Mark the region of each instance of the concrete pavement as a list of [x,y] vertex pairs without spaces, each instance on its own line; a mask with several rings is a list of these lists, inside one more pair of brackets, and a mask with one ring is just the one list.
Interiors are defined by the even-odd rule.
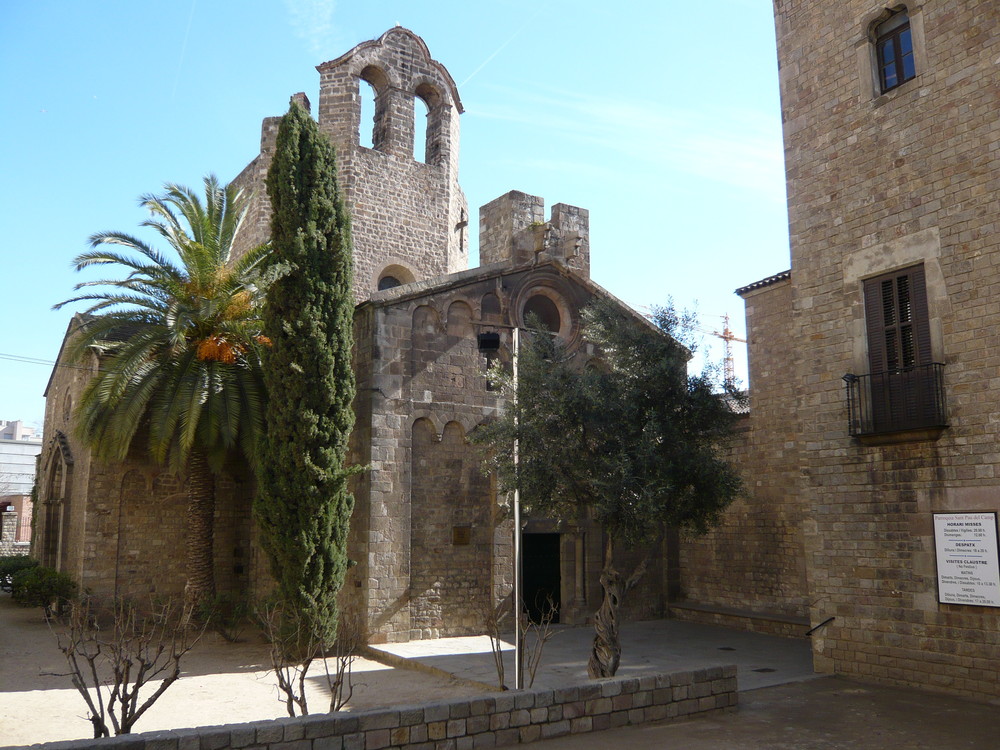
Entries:
[[[789,639],[673,620],[630,622],[621,626],[622,658],[617,677],[628,677],[655,672],[684,671],[722,665],[737,664],[740,690],[745,690],[814,678],[809,639]],[[497,676],[488,636],[475,636],[378,645],[374,648],[439,669],[461,678],[497,686]],[[534,682],[534,687],[557,687],[588,681],[587,662],[593,637],[593,628],[557,626],[553,637],[545,644]],[[506,685],[513,686],[513,647],[507,635],[504,647]],[[528,637],[525,653],[531,653],[535,641]],[[526,687],[530,677],[526,672]]]

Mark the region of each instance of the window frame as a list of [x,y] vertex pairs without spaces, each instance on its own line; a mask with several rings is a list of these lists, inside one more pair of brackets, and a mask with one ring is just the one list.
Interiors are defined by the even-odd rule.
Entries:
[[934,361],[930,331],[931,317],[928,301],[924,264],[920,263],[863,280],[863,298],[870,373],[866,375],[846,375],[850,434],[863,440],[898,442],[907,439],[935,439],[947,425],[944,397],[943,364]]
[[[923,0],[908,0],[888,8],[883,7],[874,9],[860,20],[855,45],[855,50],[858,68],[858,94],[862,103],[868,103],[873,107],[883,106],[916,87],[924,75],[933,68],[927,53],[924,37]],[[876,44],[879,31],[887,21],[902,13],[909,21],[915,76],[887,91],[883,91]]]
[[[933,360],[931,345],[929,305],[927,301],[925,269],[922,263],[877,276],[864,281],[864,301],[870,374],[907,369],[931,364]],[[901,291],[905,281],[907,300],[903,301]],[[907,358],[906,349],[907,337],[909,341],[911,356]],[[886,299],[887,288],[892,298]],[[891,307],[892,316],[885,315]]]
[[[890,16],[875,27],[875,58],[878,69],[878,77],[881,94],[883,94],[895,89],[916,77],[916,55],[912,29],[909,15],[905,9],[901,9]],[[905,57],[911,59],[912,75],[906,76]],[[886,70],[891,67],[895,82],[890,84]],[[879,34],[879,29],[890,24],[894,24],[887,30]],[[887,48],[892,50],[892,58],[888,58],[884,53]],[[908,42],[908,49],[904,50],[903,43],[904,35]]]

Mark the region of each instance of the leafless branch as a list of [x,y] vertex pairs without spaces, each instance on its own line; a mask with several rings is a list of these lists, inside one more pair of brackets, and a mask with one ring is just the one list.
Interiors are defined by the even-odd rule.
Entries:
[[[170,686],[180,678],[180,661],[197,643],[203,631],[189,629],[186,614],[170,603],[155,606],[143,613],[133,600],[116,600],[103,611],[87,598],[72,606],[67,630],[57,636],[58,645],[68,661],[71,681],[87,705],[96,738],[110,736],[112,728],[116,735],[130,733],[136,723]],[[160,682],[152,692],[147,691],[156,680]]]

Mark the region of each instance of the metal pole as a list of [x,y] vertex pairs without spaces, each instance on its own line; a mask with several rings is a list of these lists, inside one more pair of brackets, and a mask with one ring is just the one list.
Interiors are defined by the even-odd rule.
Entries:
[[[515,643],[515,688],[519,690],[524,688],[523,663],[523,634],[521,618],[521,609],[523,580],[521,520],[520,513],[519,441],[515,432],[513,451],[513,459],[515,471],[515,484],[513,500],[514,522],[513,542],[514,576],[513,598],[514,602]],[[512,362],[513,378],[516,395],[519,384],[518,376],[519,328],[513,327],[513,355]],[[515,412],[515,423],[517,427],[517,412]],[[514,408],[520,408],[517,403]]]

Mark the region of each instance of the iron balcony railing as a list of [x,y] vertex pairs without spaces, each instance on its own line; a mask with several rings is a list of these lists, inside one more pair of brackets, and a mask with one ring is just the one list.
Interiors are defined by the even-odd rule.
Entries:
[[849,435],[856,437],[920,429],[943,428],[947,426],[945,407],[943,376],[943,363],[932,364],[865,375],[848,374],[843,377],[846,386],[849,416]]

